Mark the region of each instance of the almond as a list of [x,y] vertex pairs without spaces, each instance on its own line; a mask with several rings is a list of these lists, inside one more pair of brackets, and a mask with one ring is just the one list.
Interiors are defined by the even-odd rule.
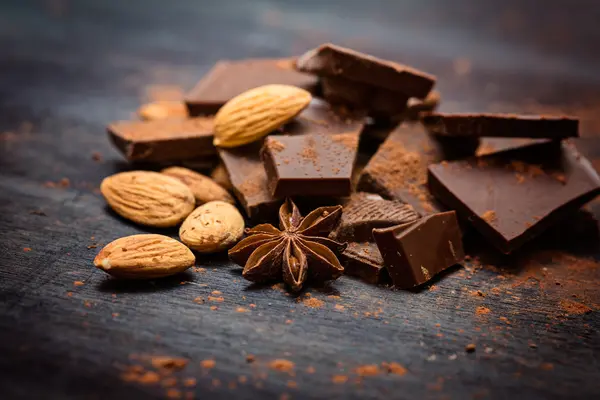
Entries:
[[215,117],[214,136],[214,145],[222,147],[235,147],[256,141],[292,119],[308,106],[312,98],[310,93],[305,90],[292,86],[275,84],[258,87],[247,91],[235,97],[226,103],[218,112]]
[[208,177],[189,169],[181,167],[170,167],[161,171],[162,173],[177,179],[187,185],[192,191],[196,200],[196,205],[201,205],[211,201],[223,201],[228,203],[235,204],[235,201],[231,195],[224,188]]
[[94,265],[111,275],[119,278],[142,279],[158,278],[175,274],[181,272],[194,265],[195,261],[195,256],[186,246],[174,239],[163,235],[153,234],[140,234],[120,238],[110,243],[102,249],[94,259]]
[[141,119],[150,121],[173,118],[183,119],[188,118],[188,112],[184,103],[180,101],[157,101],[142,105],[138,110],[138,114]]
[[205,204],[197,208],[187,217],[180,228],[179,234],[181,241],[193,250],[203,253],[212,253],[227,250],[237,243],[242,237],[244,229],[244,220],[237,208],[228,203],[220,201],[214,201]]
[[233,186],[230,179],[226,168],[222,161],[212,170],[211,174],[211,178],[217,183],[224,188],[229,191],[233,191]]
[[110,207],[117,213],[123,217],[139,224],[157,227],[169,227],[178,225],[183,220],[193,211],[195,204],[194,196],[190,188],[180,181],[176,179],[157,172],[141,171],[130,171],[116,174],[106,178],[102,181],[100,189]]

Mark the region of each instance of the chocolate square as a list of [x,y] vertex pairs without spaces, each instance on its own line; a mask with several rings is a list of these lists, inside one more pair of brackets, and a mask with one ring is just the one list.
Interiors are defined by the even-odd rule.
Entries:
[[345,272],[346,275],[354,276],[359,278],[366,282],[374,284],[383,283],[389,279],[388,274],[384,265],[382,257],[376,244],[372,242],[359,243],[351,242],[347,247],[341,256],[341,260],[344,264]]
[[561,139],[579,136],[578,128],[579,124],[578,119],[564,116],[537,116],[509,114],[463,114],[431,113],[423,116],[423,122],[430,132],[437,135],[460,137],[490,137],[552,139]]
[[261,154],[268,179],[270,191],[274,197],[311,196],[328,196],[341,197],[349,195],[352,188],[351,182],[352,172],[357,153],[360,129],[353,132],[333,134],[311,134],[299,136],[284,135],[272,136],[266,138]]
[[195,160],[208,158],[212,159],[216,154],[216,149],[213,144],[213,118],[207,117],[180,119],[172,119],[148,121],[123,121],[110,124],[107,129],[110,138],[113,143],[124,155],[129,161],[160,162],[177,162],[187,160]]
[[294,70],[295,59],[291,58],[281,59],[251,59],[235,61],[219,61],[196,85],[186,96],[185,101],[190,115],[214,114],[228,101],[234,97],[250,89],[269,84],[282,84],[296,86],[316,94],[319,86],[317,78]]
[[425,98],[435,84],[435,77],[419,70],[397,63],[381,59],[343,47],[327,43],[305,53],[296,60],[297,70],[322,76],[337,77],[382,88],[393,91],[402,93],[408,97]]
[[539,144],[534,144],[471,159],[433,165],[429,166],[429,186],[432,193],[438,200],[472,223],[475,228],[503,253],[510,253],[600,194],[600,179],[588,160],[584,157],[570,143],[548,142]]
[[393,227],[373,230],[373,236],[395,287],[407,289],[424,284],[440,272],[462,261],[464,257],[461,231],[454,211],[429,215],[416,221]]

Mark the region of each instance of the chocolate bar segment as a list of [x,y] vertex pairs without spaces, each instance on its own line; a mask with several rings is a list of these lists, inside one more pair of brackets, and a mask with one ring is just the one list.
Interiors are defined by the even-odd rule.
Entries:
[[429,167],[429,188],[435,197],[468,221],[501,252],[510,253],[558,221],[568,216],[600,193],[600,179],[588,160],[580,154],[570,143],[546,142],[465,160],[433,165]]
[[564,116],[537,116],[506,114],[457,114],[431,113],[423,117],[423,122],[431,133],[438,135],[462,137],[481,137],[534,138],[562,139],[579,136],[578,127],[579,123],[578,119]]
[[373,230],[373,235],[393,283],[397,288],[409,289],[423,284],[445,269],[462,261],[464,256],[461,233],[455,211],[433,214],[413,222],[388,228]]
[[318,80],[313,76],[299,72],[294,69],[295,58],[285,59],[251,59],[236,61],[220,61],[205,75],[187,95],[185,101],[190,115],[215,114],[227,101],[244,92],[253,88],[269,84],[282,84],[300,87],[314,94],[318,92]]
[[321,79],[323,96],[329,103],[345,105],[353,109],[360,110],[365,110],[370,115],[376,118],[390,118],[401,114],[406,110],[408,97],[402,93],[397,92],[367,84],[361,83],[338,77],[325,77]]
[[414,221],[420,218],[420,215],[414,210],[412,206],[396,200],[386,200],[377,194],[360,192],[352,194],[345,204],[343,204],[343,212],[339,225],[331,236],[336,240],[342,242],[368,242],[373,241],[372,232],[373,228],[384,228]]
[[186,119],[170,119],[150,121],[128,121],[116,122],[108,126],[107,131],[113,143],[125,156],[129,161],[162,162],[205,159],[203,158],[213,158],[216,154],[216,150],[212,143],[213,139],[213,119],[208,117]]
[[348,196],[352,189],[351,184],[352,172],[356,157],[360,132],[360,126],[356,131],[352,132],[335,134],[311,134],[299,136],[281,135],[267,137],[261,152],[270,190],[274,197],[311,196],[332,196],[339,197]]
[[474,154],[479,142],[477,138],[445,138],[438,140],[431,137],[420,123],[404,123],[392,131],[363,170],[356,190],[376,193],[387,199],[399,200],[409,204],[420,214],[424,215],[443,210],[430,194],[427,188],[427,166],[432,163],[439,162],[443,160],[458,158]]
[[299,71],[310,73],[320,76],[331,77],[339,77],[348,80],[366,84],[402,93],[408,97],[425,98],[435,84],[435,77],[426,73],[404,65],[381,59],[343,47],[327,43],[307,52],[296,60],[296,66]]
[[380,253],[375,243],[371,242],[360,243],[352,242],[347,247],[341,255],[341,259],[344,265],[346,275],[355,276],[369,283],[376,284],[386,282],[389,278]]
[[[264,141],[259,141],[242,147],[226,149],[219,149],[219,154],[227,170],[234,189],[234,193],[244,208],[248,216],[254,220],[271,221],[276,218],[281,199],[273,196],[268,187],[267,175],[260,156],[260,150]],[[342,114],[324,102],[314,101],[292,121],[273,134],[279,135],[334,134],[342,134],[348,132],[360,132],[364,124],[364,117],[359,115],[350,115]]]

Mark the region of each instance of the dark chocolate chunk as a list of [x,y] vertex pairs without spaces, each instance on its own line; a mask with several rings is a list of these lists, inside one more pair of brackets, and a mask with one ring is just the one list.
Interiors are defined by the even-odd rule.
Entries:
[[399,200],[409,204],[419,213],[425,215],[442,209],[432,197],[426,187],[427,179],[427,165],[447,159],[458,158],[473,154],[479,144],[478,139],[466,138],[454,138],[442,140],[434,139],[428,134],[420,123],[405,123],[394,130],[387,138],[364,169],[360,178],[357,190],[376,193],[387,199]]
[[369,283],[377,284],[386,282],[389,278],[380,253],[376,244],[372,242],[361,243],[351,242],[341,255],[341,259],[344,265],[346,275],[355,276]]
[[[276,218],[278,209],[283,199],[273,197],[268,187],[267,175],[260,156],[260,150],[263,144],[263,140],[244,146],[227,149],[219,148],[219,154],[227,170],[234,189],[234,193],[246,211],[249,217],[255,220],[269,221]],[[364,118],[360,116],[348,115],[342,115],[335,109],[323,102],[314,101],[308,107],[291,122],[277,131],[277,133],[291,135],[320,134],[337,134],[360,131],[364,123]]]
[[406,110],[408,97],[402,93],[397,92],[367,84],[352,81],[338,77],[324,77],[322,80],[322,87],[323,97],[331,103],[345,105],[353,109],[360,110],[365,110],[370,115],[376,118],[382,117],[389,118],[402,114]]
[[311,196],[330,196],[341,197],[350,195],[352,187],[351,182],[352,172],[356,157],[361,126],[357,125],[356,130],[352,132],[333,134],[281,135],[266,137],[261,153],[269,184],[270,191],[274,197]]
[[346,48],[330,44],[323,44],[317,48],[309,51],[297,59],[296,66],[298,70],[322,76],[337,77],[402,93],[408,97],[425,98],[435,83],[435,77],[407,66],[381,59]]
[[373,241],[372,232],[373,228],[384,228],[414,221],[420,218],[419,214],[415,212],[412,206],[396,200],[386,200],[377,194],[360,192],[352,194],[348,200],[343,204],[343,212],[341,220],[333,234],[333,238],[338,241],[363,242]]
[[570,143],[546,142],[465,160],[429,166],[429,187],[434,196],[467,220],[501,252],[510,253],[561,219],[566,217],[600,194],[600,179],[588,160],[576,151]]
[[464,137],[511,137],[560,139],[579,136],[578,127],[579,123],[578,119],[561,116],[537,116],[506,114],[455,114],[431,113],[423,117],[423,122],[430,131],[437,135]]
[[220,61],[207,73],[187,95],[185,101],[190,115],[214,114],[228,101],[234,97],[250,89],[269,84],[283,84],[300,87],[314,94],[318,92],[318,80],[313,76],[299,72],[294,69],[295,59],[290,58],[286,59],[251,59],[236,61]]
[[418,286],[428,281],[438,273],[462,261],[464,257],[461,232],[455,212],[451,211],[429,215],[416,221],[393,227],[373,230],[373,235],[393,283],[396,287],[406,289]]
[[213,118],[203,117],[180,120],[172,119],[148,121],[124,121],[114,123],[108,126],[107,130],[113,143],[125,156],[129,161],[163,162],[189,160],[201,160],[207,158],[213,158],[216,154],[216,150],[213,144]]

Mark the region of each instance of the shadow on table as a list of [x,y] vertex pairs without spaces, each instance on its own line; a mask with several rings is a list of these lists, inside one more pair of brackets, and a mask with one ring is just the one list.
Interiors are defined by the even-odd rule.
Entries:
[[182,282],[190,282],[194,280],[194,276],[189,270],[181,273],[167,277],[150,280],[131,280],[119,279],[110,277],[101,282],[97,286],[98,290],[102,292],[119,293],[141,293],[158,292],[172,290],[182,285]]
[[[465,249],[467,254],[478,259],[481,264],[493,266],[510,272],[517,273],[526,266],[528,261],[536,259],[536,255],[549,251],[560,252],[577,257],[600,259],[600,231],[597,220],[592,212],[583,209],[576,212],[569,218],[561,222],[513,253],[508,255],[502,254],[492,246],[481,236],[477,232],[471,231],[465,239]],[[550,258],[548,264],[553,263]]]

